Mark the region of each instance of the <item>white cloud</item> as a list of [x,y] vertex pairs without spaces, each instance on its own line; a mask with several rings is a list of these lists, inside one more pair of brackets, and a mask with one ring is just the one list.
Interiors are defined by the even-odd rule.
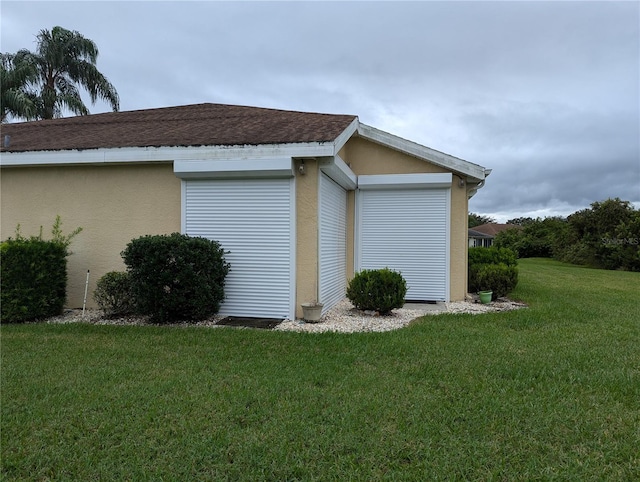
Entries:
[[[640,5],[636,2],[65,2],[16,2],[3,0],[0,5],[2,52],[34,47],[34,39],[39,30],[57,25],[78,30],[100,46],[99,67],[118,89],[123,110],[205,102],[217,102],[358,115],[362,122],[494,170],[486,184],[470,202],[471,211],[498,216],[569,214],[607,196],[640,202],[640,92]],[[108,109],[100,103],[90,110],[97,113]]]

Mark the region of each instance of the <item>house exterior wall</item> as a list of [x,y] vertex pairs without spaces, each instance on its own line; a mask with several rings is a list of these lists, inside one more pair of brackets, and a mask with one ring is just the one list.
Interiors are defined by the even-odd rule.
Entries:
[[[87,269],[91,270],[87,306],[95,307],[92,295],[98,279],[107,272],[125,269],[120,253],[131,239],[148,234],[168,234],[181,231],[181,180],[174,174],[172,162],[158,164],[135,164],[3,168],[0,178],[1,213],[0,238],[5,239],[14,235],[18,223],[24,236],[37,235],[42,225],[46,238],[57,214],[61,216],[64,232],[69,232],[79,226],[84,229],[73,241],[70,248],[73,253],[68,259],[67,307],[82,307]],[[296,316],[302,317],[301,303],[317,300],[318,256],[318,183],[319,169],[316,161],[305,159],[305,175],[298,171],[300,161],[295,162],[296,230]]]
[[301,161],[295,161],[296,189],[296,293],[295,299],[296,317],[303,318],[301,304],[318,301],[318,206],[319,167],[317,161],[305,159],[305,174],[300,173],[299,168]]
[[[64,233],[79,226],[84,229],[71,244],[72,255],[68,259],[67,307],[82,307],[87,269],[91,272],[87,302],[90,307],[95,306],[92,296],[97,280],[108,271],[125,270],[120,254],[131,239],[148,234],[167,234],[181,231],[181,180],[173,173],[173,162],[26,167],[2,167],[0,179],[0,239],[13,236],[18,223],[24,236],[36,235],[42,225],[46,236],[56,216],[61,215]],[[318,300],[319,226],[318,186],[320,172],[318,162],[307,157],[304,175],[299,170],[301,160],[294,160],[295,186],[295,306],[297,318],[302,316],[301,304]],[[354,137],[338,153],[356,175],[375,174],[444,173],[445,169],[362,138]],[[458,186],[460,178],[454,175],[451,188],[450,213],[450,300],[463,300],[467,291],[467,215],[468,209],[467,188]],[[355,236],[355,191],[347,191],[347,278],[352,279],[354,272]]]
[[[347,163],[356,175],[398,174],[421,173],[444,173],[449,172],[440,167],[392,149],[358,137],[351,138],[339,153],[340,157]],[[451,188],[450,249],[450,299],[454,301],[463,300],[467,292],[467,253],[468,245],[467,230],[468,208],[468,196],[466,186],[459,187],[459,177],[454,174]],[[355,194],[352,190],[349,194],[348,203],[349,215],[347,221],[347,238],[348,256],[347,277],[353,278],[354,262],[355,222],[353,214],[355,207]]]
[[18,223],[24,236],[37,235],[41,225],[46,239],[57,214],[61,216],[63,233],[67,233],[80,226],[84,230],[73,239],[70,249],[73,253],[68,259],[67,307],[82,307],[87,270],[90,270],[90,281],[87,299],[88,306],[95,306],[92,296],[97,280],[108,271],[125,269],[120,253],[131,239],[148,234],[167,234],[181,231],[181,182],[174,174],[171,162],[158,164],[144,164],[3,168],[1,172],[1,214],[0,237],[4,239],[13,236]]
[[461,301],[465,299],[468,291],[468,227],[468,193],[466,183],[460,186],[461,177],[453,175],[451,191],[451,238],[450,265],[451,269],[450,286],[450,293],[451,301]]

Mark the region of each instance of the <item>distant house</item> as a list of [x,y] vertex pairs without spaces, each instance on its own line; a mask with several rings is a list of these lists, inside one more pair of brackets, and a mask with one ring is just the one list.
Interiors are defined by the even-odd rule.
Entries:
[[493,236],[479,232],[474,229],[468,229],[469,243],[469,247],[490,247],[493,242]]
[[520,226],[511,224],[488,223],[468,229],[469,247],[489,247],[493,245],[493,240],[497,234],[508,229],[520,229]]
[[83,227],[81,235],[74,239],[69,260],[68,307],[82,306],[86,270],[91,272],[90,293],[99,277],[111,270],[125,270],[120,254],[131,239],[148,234],[184,233],[220,241],[230,264],[221,314],[241,316],[301,317],[301,304],[318,300],[328,309],[344,297],[347,283],[357,270],[388,267],[402,272],[408,284],[407,300],[462,301],[467,293],[467,239],[468,199],[484,184],[488,169],[360,123],[356,116],[310,113],[230,105],[202,104],[102,114],[1,125],[1,226],[3,239],[12,235],[18,223],[26,234],[38,232],[40,226],[48,227],[59,214],[66,228]]

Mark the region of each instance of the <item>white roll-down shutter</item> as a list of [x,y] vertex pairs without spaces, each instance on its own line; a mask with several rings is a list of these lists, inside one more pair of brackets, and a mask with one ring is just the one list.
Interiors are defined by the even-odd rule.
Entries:
[[323,303],[323,313],[345,297],[346,290],[346,229],[347,195],[346,190],[340,186],[326,175],[322,173],[320,177],[319,216],[320,220],[319,227],[319,238],[320,252],[319,275],[320,282],[319,301]]
[[232,268],[226,279],[225,290],[226,297],[219,314],[237,316],[286,318],[293,316],[292,255],[292,224],[293,180],[289,178],[271,179],[197,179],[185,181],[184,207],[184,227],[187,234],[215,240],[228,252],[225,256]]
[[448,206],[449,190],[440,188],[429,189],[421,188],[398,188],[396,189],[368,189],[359,191],[359,238],[358,269],[374,269],[386,267],[401,272],[408,284],[407,300],[448,301]]

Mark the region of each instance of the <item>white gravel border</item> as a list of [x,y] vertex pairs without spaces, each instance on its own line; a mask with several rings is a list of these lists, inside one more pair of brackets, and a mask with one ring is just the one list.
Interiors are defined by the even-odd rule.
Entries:
[[478,314],[490,312],[507,311],[526,307],[526,305],[505,299],[501,299],[486,305],[472,301],[443,303],[427,309],[416,309],[406,308],[396,309],[389,315],[382,316],[375,314],[369,314],[354,308],[349,300],[345,299],[326,312],[318,323],[311,323],[300,320],[286,320],[276,327],[275,330],[286,331],[311,332],[317,333],[330,331],[343,333],[366,332],[379,332],[395,330],[406,326],[414,320],[427,315],[435,315],[447,313],[463,313]]
[[[476,297],[470,295],[467,301],[460,302],[440,303],[434,307],[420,309],[420,305],[413,305],[417,309],[403,308],[393,310],[390,315],[381,316],[376,314],[368,314],[354,308],[349,299],[344,299],[324,314],[319,322],[312,323],[301,320],[285,320],[277,326],[274,330],[318,333],[323,332],[339,332],[344,333],[367,332],[379,332],[395,330],[407,326],[411,321],[426,315],[436,315],[446,313],[460,313],[479,314],[483,313],[507,311],[524,308],[525,304],[501,298],[489,304],[478,303]],[[82,322],[100,325],[150,325],[147,318],[134,316],[111,319],[104,318],[101,310],[86,310],[83,316],[82,310],[66,310],[63,315],[47,319],[44,323],[73,323]],[[192,323],[178,323],[164,326],[201,326],[217,328],[223,328],[216,323],[224,317],[216,316],[203,321]]]

